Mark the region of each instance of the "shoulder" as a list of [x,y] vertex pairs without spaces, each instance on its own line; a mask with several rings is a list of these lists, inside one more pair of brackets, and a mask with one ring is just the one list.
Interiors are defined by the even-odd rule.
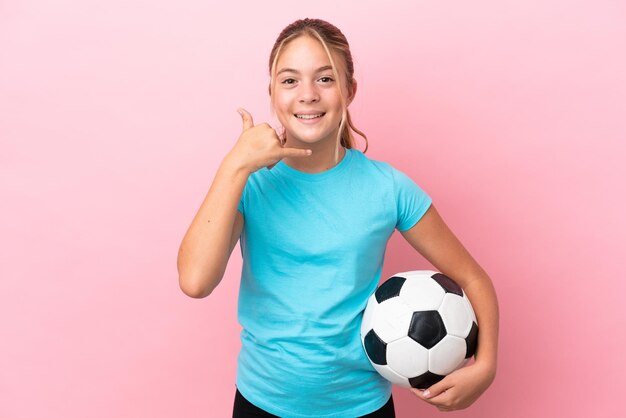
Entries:
[[429,195],[419,182],[414,179],[413,177],[403,170],[398,168],[387,162],[369,158],[359,151],[355,152],[356,160],[361,160],[362,163],[370,167],[372,171],[377,173],[375,177],[382,180],[377,184],[384,184],[392,190],[398,201],[400,203],[407,199],[412,202],[416,199],[426,202],[431,200]]
[[353,149],[353,157],[357,164],[358,169],[364,173],[368,173],[385,179],[393,183],[405,181],[408,176],[403,171],[384,161],[371,158],[367,156],[359,150]]
[[379,160],[371,158],[366,155],[358,149],[351,149],[353,155],[353,159],[355,162],[357,167],[362,170],[365,169],[369,173],[378,174],[393,180],[394,171],[397,170],[390,164],[386,162]]

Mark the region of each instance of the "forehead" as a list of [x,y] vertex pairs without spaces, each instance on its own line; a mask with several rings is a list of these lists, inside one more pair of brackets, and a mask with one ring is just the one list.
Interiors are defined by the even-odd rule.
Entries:
[[[331,62],[323,46],[320,41],[307,35],[303,35],[296,38],[284,45],[278,58],[276,67],[277,72],[284,68],[291,68],[300,71],[313,71],[321,67],[331,65]],[[343,67],[343,63],[340,55],[329,48],[335,64],[340,71]]]

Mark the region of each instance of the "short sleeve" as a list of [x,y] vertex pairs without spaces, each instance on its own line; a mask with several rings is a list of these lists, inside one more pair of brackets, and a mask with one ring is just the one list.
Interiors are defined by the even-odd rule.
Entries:
[[397,218],[396,229],[401,232],[408,230],[417,223],[426,212],[432,203],[431,197],[407,175],[400,171],[394,168],[392,172],[394,179],[394,191],[396,199],[397,211]]

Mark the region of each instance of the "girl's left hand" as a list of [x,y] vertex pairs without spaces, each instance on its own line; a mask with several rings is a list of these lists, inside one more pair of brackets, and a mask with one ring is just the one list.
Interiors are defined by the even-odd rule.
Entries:
[[435,406],[442,411],[452,411],[466,408],[476,401],[481,394],[489,387],[495,377],[495,370],[491,367],[480,365],[482,364],[474,363],[470,365],[457,370],[453,372],[437,383],[425,390],[410,389],[417,397]]

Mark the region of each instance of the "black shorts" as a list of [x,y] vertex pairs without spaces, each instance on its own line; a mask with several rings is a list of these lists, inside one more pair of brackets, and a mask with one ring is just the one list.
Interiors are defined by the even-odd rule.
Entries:
[[[237,388],[236,391],[232,418],[277,418],[277,416],[270,414],[254,405],[244,398]],[[362,418],[395,418],[395,411],[393,401],[393,397],[391,396],[385,405],[376,411],[361,417]]]

